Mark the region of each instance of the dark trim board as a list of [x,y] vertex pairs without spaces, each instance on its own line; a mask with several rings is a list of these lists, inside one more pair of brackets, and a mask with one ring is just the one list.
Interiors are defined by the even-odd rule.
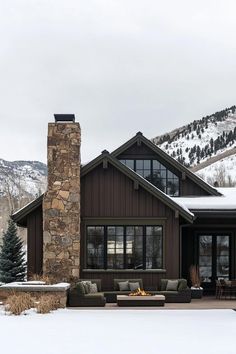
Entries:
[[39,274],[42,272],[43,254],[43,234],[42,211],[42,207],[40,206],[36,209],[28,216],[27,221],[27,226],[28,230],[27,235],[27,266],[28,276],[35,274]]

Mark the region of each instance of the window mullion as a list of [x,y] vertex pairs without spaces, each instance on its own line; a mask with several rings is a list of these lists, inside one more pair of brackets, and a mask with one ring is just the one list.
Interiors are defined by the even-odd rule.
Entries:
[[107,226],[104,226],[104,269],[107,269]]
[[123,243],[123,252],[124,252],[123,256],[123,260],[124,264],[123,263],[123,268],[126,269],[126,226],[124,226],[124,230],[123,241],[124,245]]
[[145,271],[146,267],[146,228],[145,226],[141,226],[143,227],[143,268]]

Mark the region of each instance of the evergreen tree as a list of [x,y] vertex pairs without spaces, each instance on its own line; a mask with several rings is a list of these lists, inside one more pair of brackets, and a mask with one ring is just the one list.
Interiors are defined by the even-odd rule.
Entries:
[[8,223],[8,227],[7,231],[3,234],[3,243],[1,247],[0,258],[0,281],[6,283],[17,281],[23,281],[25,277],[26,271],[25,253],[23,250],[23,242],[17,234],[17,229],[15,223],[10,219]]

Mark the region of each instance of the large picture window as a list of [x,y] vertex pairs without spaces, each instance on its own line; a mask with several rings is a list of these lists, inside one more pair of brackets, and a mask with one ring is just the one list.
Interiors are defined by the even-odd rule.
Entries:
[[156,159],[135,159],[137,160],[129,159],[122,159],[120,161],[146,179],[158,188],[167,194],[171,196],[179,196],[179,178],[174,173],[169,170]]
[[107,229],[107,268],[110,269],[120,269],[124,268],[124,227],[120,226],[108,226]]
[[87,242],[86,250],[87,254],[86,261],[86,268],[91,269],[159,269],[163,268],[163,226],[116,226],[110,225],[108,226],[87,226],[86,232],[87,232],[86,238]]
[[88,226],[87,229],[87,267],[91,269],[103,269],[104,267],[104,226]]

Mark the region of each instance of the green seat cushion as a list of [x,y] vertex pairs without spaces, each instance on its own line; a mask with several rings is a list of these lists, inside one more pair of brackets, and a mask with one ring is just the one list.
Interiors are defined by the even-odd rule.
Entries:
[[161,291],[156,294],[166,295],[170,294],[169,295],[171,294],[176,295],[178,294],[178,291]]
[[99,298],[104,297],[104,293],[98,292],[100,293],[93,293],[85,294],[85,296],[83,297],[88,298]]
[[179,291],[187,289],[187,280],[185,279],[179,279],[178,290]]
[[85,295],[86,292],[84,286],[82,282],[78,282],[76,285],[76,288],[79,295]]
[[106,291],[104,292],[105,296],[108,295],[106,296],[113,295],[129,295],[131,291]]
[[167,286],[168,279],[161,279],[161,290],[160,288],[161,291],[165,291]]

